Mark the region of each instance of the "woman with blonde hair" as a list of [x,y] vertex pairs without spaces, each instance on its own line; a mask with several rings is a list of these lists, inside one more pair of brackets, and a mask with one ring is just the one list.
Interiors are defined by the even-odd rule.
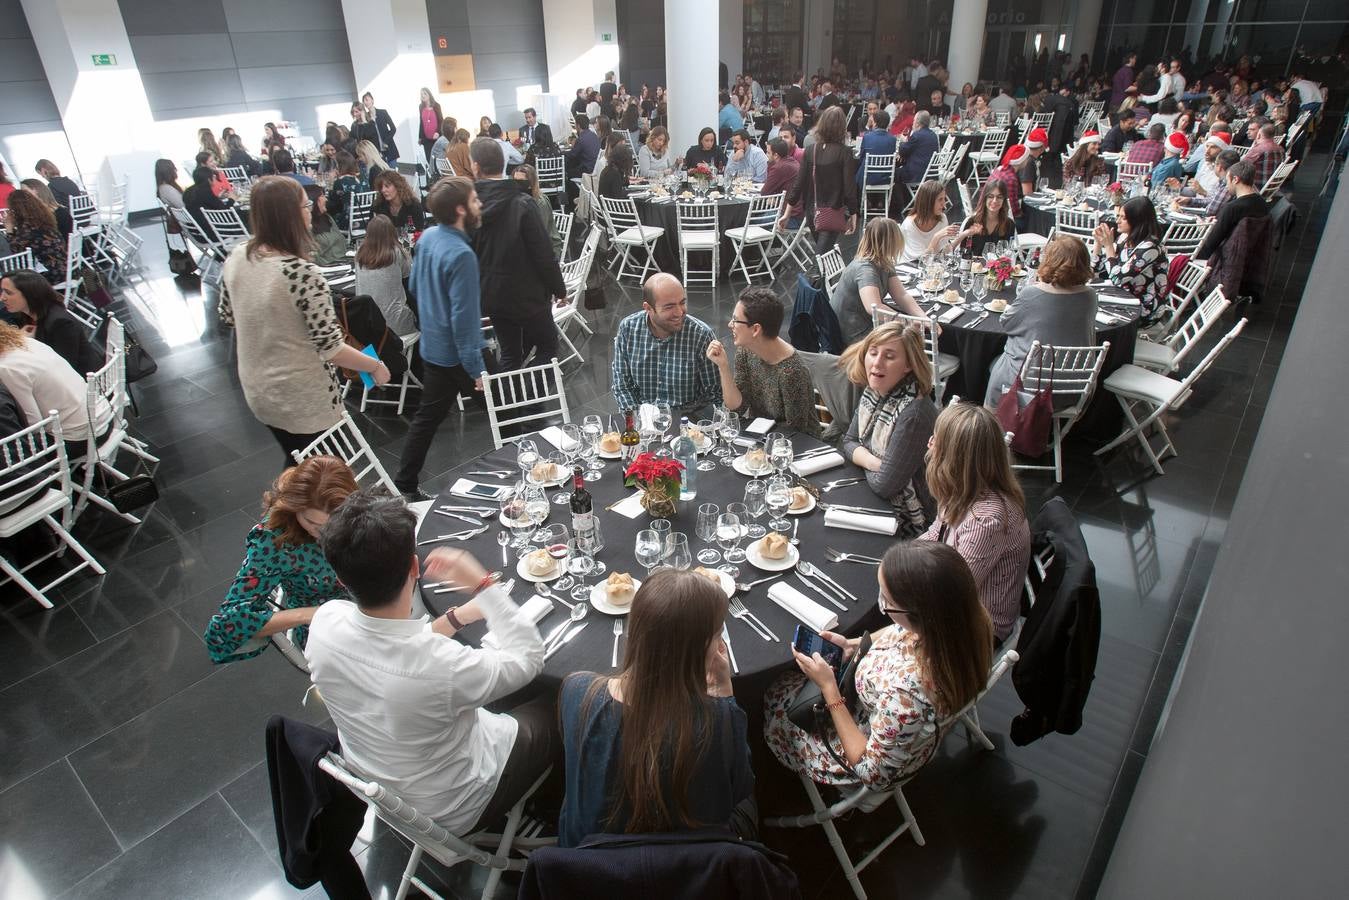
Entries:
[[878,326],[857,343],[847,347],[838,364],[852,383],[865,387],[856,413],[843,442],[844,456],[864,470],[866,481],[876,495],[892,505],[899,523],[899,537],[913,537],[925,531],[935,512],[935,505],[926,481],[923,458],[937,418],[937,409],[931,398],[934,377],[920,325],[891,321]]
[[666,128],[658,125],[651,129],[645,142],[638,152],[638,175],[647,179],[661,178],[673,172],[675,165],[674,157],[669,151],[669,134]]
[[1010,634],[1020,613],[1020,597],[1030,555],[1031,536],[1025,512],[1025,498],[1012,467],[1002,428],[992,410],[974,403],[962,402],[949,404],[937,417],[933,439],[927,455],[926,480],[937,505],[937,517],[920,539],[950,544],[965,559],[978,587],[979,599],[992,621],[995,638],[1001,643]]
[[906,314],[920,316],[924,314],[916,301],[909,295],[896,271],[896,264],[904,252],[905,241],[899,225],[889,218],[881,217],[870,220],[865,228],[855,256],[840,275],[830,299],[831,306],[839,322],[844,344],[852,344],[865,336],[872,326],[872,310],[883,303],[882,298],[887,291],[895,304]]
[[212,662],[221,663],[256,657],[267,649],[269,636],[295,629],[294,642],[302,649],[306,643],[308,626],[319,605],[331,599],[349,597],[315,539],[333,511],[359,488],[352,470],[341,460],[331,456],[316,456],[283,471],[263,497],[263,516],[247,536],[244,559],[217,613],[209,621],[203,634]]
[[365,181],[371,185],[375,184],[377,178],[385,172],[393,171],[381,156],[375,144],[367,140],[362,140],[355,145],[355,155],[364,170]]
[[199,152],[209,152],[213,154],[217,160],[223,160],[227,158],[227,153],[225,153],[221,145],[210,128],[200,128],[198,131],[199,147]]
[[472,138],[467,129],[460,128],[456,130],[446,149],[445,155],[455,175],[459,177],[472,178],[472,163],[469,148]]

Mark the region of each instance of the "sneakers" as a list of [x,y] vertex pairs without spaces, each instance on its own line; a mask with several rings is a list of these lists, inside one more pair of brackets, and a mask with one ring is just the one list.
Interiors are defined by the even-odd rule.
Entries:
[[418,487],[415,487],[408,491],[402,491],[401,494],[406,503],[410,504],[418,502],[435,500],[434,496],[425,492]]

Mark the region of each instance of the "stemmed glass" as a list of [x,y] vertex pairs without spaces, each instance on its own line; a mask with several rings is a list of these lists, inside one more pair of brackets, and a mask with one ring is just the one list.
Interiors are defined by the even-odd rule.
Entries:
[[765,528],[757,521],[767,509],[766,502],[766,482],[754,479],[746,483],[744,497],[744,504],[749,515],[754,520],[748,526],[747,532],[749,537],[756,539],[764,537],[767,532]]
[[794,460],[794,449],[791,440],[784,435],[778,434],[774,436],[770,436],[769,457],[771,464],[780,476],[784,475]]
[[556,492],[552,499],[552,503],[561,504],[570,503],[571,493],[564,488],[571,480],[571,468],[568,454],[564,451],[556,450],[548,452],[545,458],[552,466],[555,477],[560,473],[563,489]]
[[[703,419],[698,421],[697,425],[703,434],[706,440],[710,441],[715,445],[718,434],[718,426],[710,420]],[[712,458],[713,454],[710,447],[708,452],[700,453],[701,458],[697,465],[697,470],[704,472],[714,471],[717,466],[716,461]]]
[[511,546],[518,549],[527,544],[527,535],[534,525],[528,513],[522,489],[517,485],[517,489],[500,501],[501,517],[512,532]]
[[[541,486],[526,484],[523,489],[526,517],[534,527],[540,525],[549,517],[549,501],[545,491]],[[532,538],[533,542],[542,542],[541,532],[536,531]]]
[[587,599],[591,589],[589,585],[580,582],[594,572],[596,562],[591,554],[592,552],[588,542],[581,538],[573,537],[568,543],[567,572],[572,576],[577,576],[578,583],[573,588],[571,594],[574,600],[582,601]]
[[659,534],[654,530],[646,529],[638,532],[635,539],[634,551],[637,562],[645,567],[649,578],[653,567],[661,560],[664,550],[663,542]]
[[526,439],[517,442],[517,462],[522,474],[522,478],[527,479],[532,468],[539,460],[538,448],[534,441]]
[[652,418],[652,426],[660,431],[659,441],[663,443],[673,420],[671,404],[667,401],[659,400],[654,404],[655,412]]
[[785,517],[785,513],[789,506],[791,494],[788,480],[784,477],[779,476],[769,479],[765,498],[768,507],[775,517],[769,521],[769,526],[779,532],[785,532],[789,529],[791,524]]
[[602,418],[597,415],[586,415],[583,420],[582,426],[583,442],[583,452],[588,464],[588,468],[584,475],[588,482],[601,480],[602,470],[599,460],[599,444],[604,432],[604,424]]
[[739,578],[740,570],[736,563],[743,562],[746,557],[744,551],[739,549],[738,545],[742,535],[742,527],[739,517],[725,512],[718,517],[716,532],[717,541],[724,553],[726,564],[720,567],[720,571],[724,572],[734,578]]
[[693,558],[689,547],[687,534],[680,532],[674,532],[669,535],[666,541],[666,554],[664,560],[665,564],[677,570],[686,570],[690,568]]
[[732,466],[737,454],[734,447],[734,441],[739,437],[741,428],[739,415],[735,412],[727,411],[721,425],[720,430],[726,449],[722,457],[721,464],[725,466]]
[[[536,536],[541,542],[548,553],[566,573],[568,567],[570,535],[567,526],[559,523],[555,523],[540,530]],[[557,579],[554,586],[560,591],[567,591],[574,585],[575,580],[570,574],[564,574],[562,578]]]
[[[717,528],[720,509],[716,503],[704,503],[699,505],[697,512],[696,529],[696,535],[702,541],[709,544],[715,541],[717,537]],[[706,547],[698,552],[697,557],[698,562],[704,565],[712,565],[721,561],[721,554],[715,549],[711,547]]]
[[977,303],[982,305],[988,292],[987,283],[985,277],[975,277],[973,287],[973,293]]

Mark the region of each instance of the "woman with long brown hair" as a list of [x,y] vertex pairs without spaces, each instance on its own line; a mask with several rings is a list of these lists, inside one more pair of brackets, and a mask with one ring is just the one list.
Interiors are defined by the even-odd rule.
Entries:
[[945,213],[948,202],[945,185],[936,179],[921,183],[915,194],[912,209],[900,225],[904,240],[904,249],[899,261],[903,263],[917,260],[925,254],[936,251],[944,242],[956,239],[959,229],[949,224]]
[[45,278],[32,270],[18,270],[0,275],[0,298],[6,311],[20,319],[22,327],[30,330],[34,338],[52,347],[78,373],[87,375],[100,369],[105,364],[104,350],[91,342],[88,328],[67,311],[62,297]]
[[565,757],[566,793],[559,821],[559,845],[570,848],[592,833],[651,833],[730,824],[744,837],[754,832],[753,782],[744,714],[732,696],[730,666],[721,633],[727,612],[727,598],[715,583],[697,573],[666,568],[656,572],[639,588],[629,611],[621,670],[613,677],[580,672],[565,679],[558,703]]
[[290,451],[306,448],[319,434],[342,420],[342,400],[334,366],[371,373],[377,384],[385,384],[391,376],[386,366],[345,343],[330,298],[330,288],[312,258],[312,243],[309,235],[311,204],[297,180],[284,176],[265,176],[253,186],[250,197],[252,238],[232,251],[223,268],[219,314],[221,323],[235,328],[239,377],[249,409],[273,434],[284,452],[287,467],[295,464]]
[[[765,692],[765,740],[781,764],[824,785],[865,785],[876,791],[887,791],[913,775],[934,756],[943,736],[942,724],[978,696],[990,671],[993,641],[989,618],[980,605],[976,582],[963,558],[948,545],[915,540],[894,544],[883,558],[877,572],[879,609],[892,624],[863,638],[847,638],[827,630],[820,635],[843,649],[845,661],[862,652],[856,671],[857,709],[849,709],[843,701],[834,669],[817,653],[809,657],[793,650],[800,672],[782,676]],[[831,715],[831,726],[822,735],[801,730],[786,715],[807,677],[818,686]]]
[[376,195],[371,215],[385,215],[401,230],[410,223],[414,231],[422,231],[425,226],[425,217],[422,205],[415,196],[406,178],[397,171],[383,170],[371,182],[371,187]]
[[401,337],[417,332],[417,322],[408,303],[403,285],[411,270],[411,256],[399,241],[398,228],[386,215],[376,214],[368,223],[365,237],[355,256],[356,295],[369,295],[381,311],[388,327]]
[[796,184],[788,194],[788,207],[804,205],[815,236],[816,253],[823,253],[835,246],[843,233],[852,234],[856,228],[858,201],[855,172],[856,160],[847,144],[846,118],[840,106],[830,108],[821,114],[814,130],[815,142],[805,150]]
[[331,599],[349,597],[315,539],[332,512],[359,488],[352,470],[342,460],[329,456],[316,456],[285,470],[263,496],[263,518],[247,534],[244,559],[218,611],[207,624],[204,637],[212,662],[221,663],[255,657],[266,649],[268,636],[295,629],[295,645],[304,648],[309,624],[319,605]]
[[58,201],[47,183],[38,178],[24,179],[20,182],[22,188],[37,197],[48,210],[52,213],[56,223],[58,231],[63,239],[68,238],[74,228],[73,218],[69,210]]
[[1030,554],[1030,531],[1025,512],[1025,497],[1012,467],[1002,428],[992,410],[971,401],[949,404],[938,416],[926,464],[927,482],[937,504],[937,517],[921,539],[942,542],[954,548],[965,559],[978,587],[979,600],[991,619],[996,640],[1002,641],[1010,634],[1019,615],[1021,594]]
[[528,163],[517,166],[512,172],[512,178],[528,187],[524,188],[534,202],[542,223],[550,238],[554,254],[560,261],[563,257],[562,237],[557,230],[551,201],[541,192],[536,168]]
[[5,228],[11,248],[11,253],[20,253],[27,249],[32,251],[34,257],[45,269],[44,278],[53,283],[64,282],[66,275],[68,245],[58,227],[56,218],[46,204],[33,193],[21,188],[13,192],[9,198]]
[[200,128],[198,132],[199,145],[198,152],[209,152],[213,154],[218,161],[227,158],[223,148],[210,128]]
[[972,215],[968,215],[961,227],[965,237],[961,248],[965,255],[973,257],[982,256],[986,243],[993,241],[1006,241],[1015,238],[1017,229],[1011,214],[1007,187],[1002,182],[989,179],[977,199]]
[[429,88],[423,87],[419,94],[419,101],[420,141],[424,150],[425,157],[434,169],[433,147],[442,135],[441,129],[444,118],[441,106],[435,95]]

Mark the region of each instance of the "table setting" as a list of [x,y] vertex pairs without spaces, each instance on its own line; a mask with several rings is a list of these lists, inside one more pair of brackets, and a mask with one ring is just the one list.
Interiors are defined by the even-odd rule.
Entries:
[[677,240],[678,228],[677,200],[703,204],[715,203],[718,209],[718,227],[722,234],[720,262],[723,273],[728,272],[734,259],[734,249],[723,233],[729,228],[744,226],[748,213],[750,199],[759,195],[761,186],[754,183],[748,178],[737,178],[727,185],[719,175],[709,179],[691,179],[680,172],[645,183],[638,182],[629,186],[629,196],[635,201],[639,218],[643,224],[662,228],[665,232],[655,245],[656,258],[662,269],[668,271],[680,271]]

